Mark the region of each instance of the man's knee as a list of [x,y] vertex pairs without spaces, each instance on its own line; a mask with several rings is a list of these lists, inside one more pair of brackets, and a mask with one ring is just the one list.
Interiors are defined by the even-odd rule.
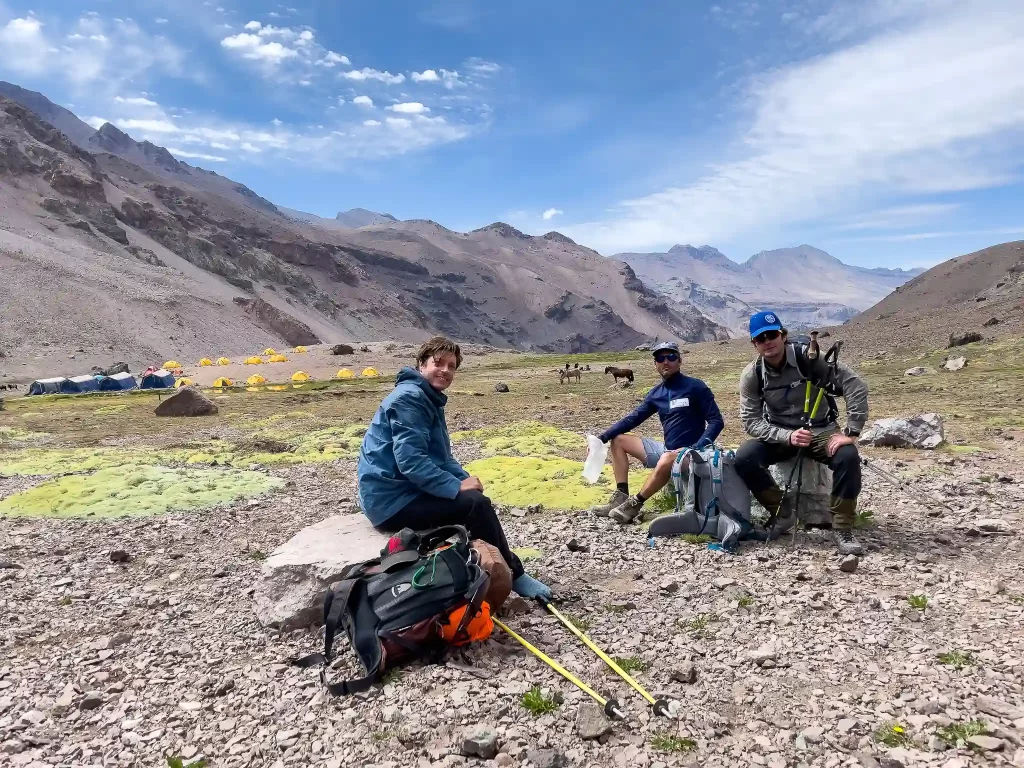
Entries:
[[734,461],[734,465],[739,472],[761,469],[768,467],[766,445],[761,440],[753,439],[744,443],[736,452]]
[[855,469],[859,475],[861,465],[858,448],[854,445],[844,445],[837,450],[833,457],[834,472],[842,469],[848,471]]
[[470,490],[464,490],[459,492],[458,497],[461,503],[469,510],[477,510],[486,507],[492,507],[491,500],[481,491],[472,489]]

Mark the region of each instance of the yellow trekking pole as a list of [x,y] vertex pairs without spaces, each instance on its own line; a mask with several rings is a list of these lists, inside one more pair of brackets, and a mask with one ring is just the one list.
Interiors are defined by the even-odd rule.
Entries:
[[578,638],[614,671],[652,705],[655,714],[669,717],[669,701],[663,698],[656,699],[649,693],[631,676],[626,672],[609,656],[605,653],[589,638],[576,627],[549,602],[540,597],[536,599],[557,618]]
[[605,699],[567,670],[512,630],[499,619],[491,617],[494,623],[520,643],[528,650],[553,669],[594,699],[597,703],[603,707],[606,715],[618,719],[624,719],[619,703],[613,699]]

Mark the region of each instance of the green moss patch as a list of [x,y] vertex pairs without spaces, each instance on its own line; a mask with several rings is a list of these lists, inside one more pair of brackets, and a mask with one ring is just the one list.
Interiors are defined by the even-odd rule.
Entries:
[[283,485],[284,481],[261,473],[230,470],[173,469],[155,466],[128,465],[120,467],[103,469],[88,475],[71,475],[47,482],[0,501],[0,515],[38,517],[114,517],[155,515],[174,510],[201,509],[247,497],[256,496]]
[[366,428],[364,424],[325,428],[305,433],[296,433],[288,430],[268,431],[252,435],[232,446],[215,446],[193,451],[176,451],[167,458],[189,464],[246,467],[252,464],[269,465],[290,465],[306,463],[328,462],[340,459],[354,458],[358,453]]
[[[496,502],[512,506],[523,507],[540,503],[547,509],[582,510],[606,502],[614,486],[611,466],[606,466],[597,483],[590,485],[582,477],[582,462],[559,458],[495,456],[471,462],[464,467],[466,471],[481,478],[487,495]],[[642,484],[644,473],[631,473],[631,483]]]
[[131,452],[124,450],[105,448],[81,448],[79,449],[59,449],[55,450],[29,449],[0,454],[0,473],[11,475],[55,475],[106,469],[129,464],[147,464],[156,462],[156,455],[143,451]]
[[48,436],[46,433],[30,431],[16,427],[4,426],[0,426],[0,445],[27,442],[42,439]]
[[484,428],[476,430],[455,432],[450,436],[454,442],[470,441],[480,444],[485,455],[494,456],[499,454],[525,456],[563,456],[582,453],[586,446],[584,438],[572,432],[543,424],[535,421],[527,421],[501,426]]

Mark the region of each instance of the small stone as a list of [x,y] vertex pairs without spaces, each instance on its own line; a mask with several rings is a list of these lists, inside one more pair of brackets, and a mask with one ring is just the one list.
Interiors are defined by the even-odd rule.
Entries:
[[677,581],[673,580],[665,580],[661,582],[660,586],[660,590],[668,594],[673,594],[679,591],[679,585]]
[[984,713],[1009,720],[1015,720],[1020,718],[1024,718],[1024,709],[1017,707],[995,698],[988,696],[980,696],[975,699],[975,707],[980,711]]
[[812,581],[812,576],[805,571],[802,571],[797,573],[796,577],[795,577],[797,581],[805,582]]
[[890,756],[879,758],[879,765],[883,768],[905,768],[904,763],[897,758]]
[[54,703],[54,708],[66,709],[72,706],[76,692],[73,683],[68,683],[61,694]]
[[857,720],[848,718],[840,719],[837,725],[837,730],[842,734],[846,734],[853,730],[857,725]]
[[179,708],[185,711],[191,712],[192,711],[197,711],[202,708],[202,702],[193,700],[184,700],[179,703]]
[[859,558],[855,555],[846,555],[841,562],[839,567],[842,572],[848,573],[852,573],[856,572],[859,564]]
[[131,556],[126,550],[112,550],[109,554],[111,562],[118,563],[126,563],[131,560]]
[[483,724],[477,724],[466,729],[463,734],[461,752],[467,756],[474,756],[489,760],[496,756],[498,749],[497,744],[498,736],[497,732],[493,727]]
[[611,733],[612,726],[601,707],[590,701],[585,701],[579,707],[576,720],[576,727],[578,735],[585,740],[601,739]]
[[763,667],[767,662],[775,662],[778,658],[778,652],[775,647],[769,644],[765,644],[756,650],[751,652],[747,655],[747,659]]
[[566,765],[565,758],[560,752],[550,749],[536,749],[528,751],[526,757],[536,768],[562,768]]
[[235,680],[232,678],[225,678],[214,690],[214,696],[223,696],[235,688]]
[[515,761],[509,754],[502,752],[503,753],[498,753],[494,759],[495,765],[499,768],[508,768],[513,765]]
[[104,695],[100,692],[96,691],[92,691],[85,694],[85,695],[79,703],[79,708],[82,710],[91,710],[99,708],[104,702]]
[[823,740],[824,734],[824,729],[818,726],[814,726],[806,729],[801,732],[800,736],[802,736],[806,742],[814,744],[819,743]]
[[720,577],[713,580],[713,584],[716,588],[720,589],[724,589],[737,583],[735,580],[727,577]]
[[497,382],[494,387],[494,391],[497,393],[506,393],[510,392],[509,387],[506,383],[502,382]]
[[0,570],[7,569],[23,569],[23,566],[13,561],[8,559],[0,558]]
[[131,634],[122,632],[118,632],[110,637],[108,647],[113,648],[128,644],[132,638]]
[[1000,739],[985,735],[974,735],[967,739],[968,744],[975,746],[985,751],[999,751],[1003,750],[1005,746],[1005,742]]
[[691,684],[696,682],[698,675],[695,665],[691,662],[685,662],[671,671],[670,679],[674,681],[686,684]]
[[590,549],[589,546],[581,544],[575,539],[571,539],[566,545],[568,550],[572,552],[589,553]]

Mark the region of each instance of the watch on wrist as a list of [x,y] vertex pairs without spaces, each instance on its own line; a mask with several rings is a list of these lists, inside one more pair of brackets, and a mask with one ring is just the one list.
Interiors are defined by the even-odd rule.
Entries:
[[846,436],[851,437],[860,437],[860,431],[846,427],[843,431]]

